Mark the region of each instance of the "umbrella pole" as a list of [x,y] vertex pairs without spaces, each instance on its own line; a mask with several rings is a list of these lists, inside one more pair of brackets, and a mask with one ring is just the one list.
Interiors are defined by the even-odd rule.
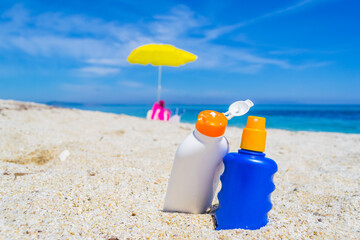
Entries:
[[159,103],[161,92],[161,71],[162,67],[160,64],[158,74],[158,89],[157,100]]

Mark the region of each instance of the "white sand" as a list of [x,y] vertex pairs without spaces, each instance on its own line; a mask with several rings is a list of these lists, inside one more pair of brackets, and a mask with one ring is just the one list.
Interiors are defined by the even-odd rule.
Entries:
[[[25,239],[29,238],[54,239],[82,238],[93,239],[139,239],[173,238],[182,239],[229,239],[233,238],[268,239],[360,239],[360,135],[355,134],[294,132],[268,129],[267,155],[277,162],[279,170],[274,179],[276,189],[272,196],[273,208],[269,214],[270,223],[260,230],[252,231],[237,230],[215,231],[211,214],[198,215],[162,212],[163,201],[176,147],[192,129],[194,125],[157,122],[128,116],[49,107],[42,105],[0,100],[0,239]],[[241,128],[228,128],[226,135],[230,143],[230,151],[236,151],[240,142]]]

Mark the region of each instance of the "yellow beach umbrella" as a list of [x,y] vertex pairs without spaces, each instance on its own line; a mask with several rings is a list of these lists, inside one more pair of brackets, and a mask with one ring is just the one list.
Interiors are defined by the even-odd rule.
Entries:
[[175,47],[171,45],[167,44],[148,44],[139,47],[133,50],[130,54],[127,59],[129,63],[135,64],[139,64],[146,65],[150,64],[154,66],[159,66],[158,87],[158,95],[157,97],[160,101],[161,83],[161,66],[170,66],[177,67],[196,60],[197,56],[191,53]]

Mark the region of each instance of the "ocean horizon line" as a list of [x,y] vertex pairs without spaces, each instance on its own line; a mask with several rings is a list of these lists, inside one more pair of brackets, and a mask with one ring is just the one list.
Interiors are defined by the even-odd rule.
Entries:
[[[230,126],[244,127],[246,124],[246,119],[248,115],[261,116],[267,118],[267,127],[271,128],[298,131],[318,131],[331,132],[354,133],[360,133],[360,104],[267,104],[255,103],[254,107],[251,108],[248,114],[238,118],[234,118],[227,124]],[[96,111],[119,114],[124,114],[137,117],[146,118],[147,113],[153,104],[119,104],[99,103],[99,104],[59,102],[53,101],[45,104],[52,106],[85,110]],[[177,114],[181,116],[181,122],[191,123],[195,123],[198,115],[201,111],[209,109],[220,112],[226,112],[230,104],[172,104],[166,104],[166,108],[170,109],[173,114]]]
[[[129,106],[135,106],[139,105],[140,106],[148,105],[150,106],[154,104],[152,103],[115,103],[117,102],[111,103],[105,103],[97,102],[99,103],[93,102],[95,103],[88,102],[56,101],[34,101],[35,103],[39,103],[53,106],[58,104],[61,105],[61,104],[70,105],[93,106],[124,106],[128,105]],[[300,105],[305,106],[360,106],[360,103],[303,103],[287,102],[279,103],[281,102],[267,103],[262,102],[258,103],[254,103],[257,105],[280,105],[287,106],[285,105],[292,106]],[[230,101],[229,103],[179,103],[173,102],[165,104],[167,105],[171,105],[192,106],[204,106],[208,105],[219,106],[229,105],[233,102]]]
[[[244,127],[246,124],[246,120],[248,115],[266,117],[266,124],[268,128],[280,129],[294,131],[334,132],[351,133],[360,133],[360,104],[255,104],[246,115],[232,119],[228,124],[229,126]],[[148,110],[151,109],[152,104],[137,104],[99,103],[97,104],[89,103],[52,101],[42,103],[50,106],[73,109],[104,112],[106,113],[123,114],[142,118],[146,118]],[[176,114],[180,116],[183,123],[195,123],[200,112],[204,110],[211,110],[223,113],[227,111],[230,104],[167,104],[166,108],[170,109],[172,115]]]

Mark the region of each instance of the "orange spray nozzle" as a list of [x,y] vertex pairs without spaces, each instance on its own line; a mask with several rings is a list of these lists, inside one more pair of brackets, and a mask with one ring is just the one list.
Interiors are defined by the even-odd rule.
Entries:
[[265,150],[266,140],[266,136],[265,125],[266,119],[262,117],[249,116],[247,122],[246,126],[243,130],[242,138],[240,148],[242,149],[260,152],[264,152]]

